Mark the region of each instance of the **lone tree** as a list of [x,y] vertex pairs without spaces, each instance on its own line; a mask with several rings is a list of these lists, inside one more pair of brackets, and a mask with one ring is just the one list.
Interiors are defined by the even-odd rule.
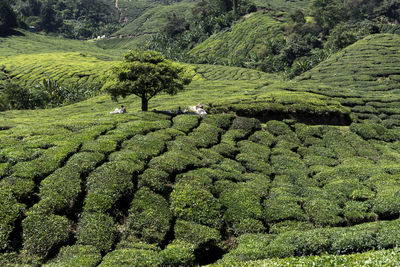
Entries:
[[111,95],[114,100],[121,96],[124,98],[129,95],[133,94],[141,98],[142,102],[142,111],[148,111],[148,101],[161,92],[165,92],[171,95],[175,95],[179,91],[184,89],[184,86],[190,83],[192,79],[187,73],[184,67],[178,64],[165,59],[160,53],[153,51],[138,51],[134,50],[125,55],[125,59],[121,65],[112,68],[112,75],[107,80],[103,88]]

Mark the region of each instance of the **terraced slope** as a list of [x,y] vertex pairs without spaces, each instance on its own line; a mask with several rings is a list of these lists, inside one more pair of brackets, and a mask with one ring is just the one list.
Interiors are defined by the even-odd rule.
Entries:
[[261,7],[272,7],[273,9],[287,12],[291,12],[296,10],[299,9],[303,11],[304,12],[308,12],[308,8],[312,1],[308,0],[293,0],[289,1],[285,0],[253,0],[256,6]]
[[[357,134],[356,127],[312,126],[292,122],[270,121],[262,126],[257,120],[225,114],[211,115],[204,118],[194,115],[169,116],[151,112],[135,112],[119,115],[108,114],[114,103],[101,97],[55,110],[19,111],[0,113],[9,126],[2,126],[0,133],[0,188],[3,213],[1,220],[1,264],[47,262],[49,266],[68,265],[108,266],[117,265],[206,264],[222,258],[221,263],[237,262],[270,258],[328,253],[341,254],[388,248],[398,245],[399,211],[398,190],[399,132],[386,129],[382,136],[396,136],[391,142],[383,142],[376,138],[364,138]],[[124,103],[133,111],[133,98],[128,98]],[[173,101],[176,106],[183,100],[161,98],[164,102]]]
[[214,61],[218,64],[235,64],[235,62],[240,62],[244,59],[250,60],[251,56],[262,52],[269,40],[280,36],[287,20],[285,13],[258,11],[260,12],[253,13],[245,17],[232,26],[230,30],[218,33],[212,36],[192,49],[192,50],[188,53],[199,61]]
[[[400,125],[399,117],[400,113],[400,93],[399,89],[400,77],[400,39],[399,35],[387,34],[380,34],[376,35],[372,35],[352,45],[320,64],[309,72],[305,73],[295,80],[299,83],[304,90],[332,97],[346,106],[350,107],[354,115],[354,119],[367,119],[376,122],[382,123],[389,127],[395,127]],[[318,88],[312,86],[316,83],[325,85]]]

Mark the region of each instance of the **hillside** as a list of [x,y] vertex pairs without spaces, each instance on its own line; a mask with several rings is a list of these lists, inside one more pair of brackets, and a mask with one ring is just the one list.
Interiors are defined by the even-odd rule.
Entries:
[[233,65],[246,59],[249,61],[252,56],[261,55],[264,51],[272,39],[276,39],[282,36],[285,23],[288,19],[287,14],[278,12],[268,12],[260,11],[246,16],[231,27],[231,29],[213,35],[203,42],[195,46],[188,54],[200,62],[202,61],[215,62],[218,64],[224,64]]
[[[150,101],[149,112],[140,112],[140,99],[130,96],[117,103],[111,101],[109,96],[100,95],[78,103],[52,109],[32,110],[13,110],[0,113],[0,262],[2,266],[19,264],[52,266],[191,265],[214,264],[218,266],[274,264],[278,266],[298,264],[322,266],[339,264],[358,265],[378,264],[398,265],[399,228],[400,224],[399,192],[400,132],[397,126],[399,46],[399,36],[386,34],[369,36],[336,54],[293,81],[283,81],[280,76],[241,68],[213,65],[187,64],[194,76],[194,81],[182,92],[175,96],[160,95]],[[103,50],[87,42],[68,41],[25,33],[25,37],[14,36],[0,41],[1,63],[4,75],[27,86],[44,77],[65,78],[66,83],[76,76],[85,84],[95,80],[112,64],[120,61],[122,50]],[[203,103],[210,114],[205,117],[194,115],[168,115],[180,106],[184,108]],[[109,114],[113,109],[122,104],[127,106],[128,114]],[[248,18],[272,20],[259,12]]]
[[[359,41],[323,62],[310,71],[303,74],[295,80],[307,91],[331,97],[351,109],[355,120],[361,120],[366,119],[373,122],[383,123],[386,127],[395,127],[400,125],[399,117],[400,113],[399,106],[400,56],[398,52],[400,48],[400,36],[391,34],[379,34],[369,36]],[[312,85],[316,83],[323,84],[324,87],[314,89]]]

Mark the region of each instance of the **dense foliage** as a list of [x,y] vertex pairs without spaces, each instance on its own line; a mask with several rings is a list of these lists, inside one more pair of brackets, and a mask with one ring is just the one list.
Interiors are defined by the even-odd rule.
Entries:
[[174,96],[179,91],[183,90],[185,85],[191,83],[191,78],[183,67],[166,60],[160,53],[153,51],[137,51],[133,50],[125,55],[124,62],[119,66],[112,68],[112,77],[106,77],[107,81],[103,87],[115,100],[121,95],[124,99],[127,95],[133,94],[141,98],[142,104],[142,111],[148,111],[148,101],[158,94],[164,92]]

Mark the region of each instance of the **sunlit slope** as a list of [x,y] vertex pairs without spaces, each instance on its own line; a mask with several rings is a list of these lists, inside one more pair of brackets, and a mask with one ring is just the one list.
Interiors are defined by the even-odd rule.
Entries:
[[114,49],[106,50],[98,47],[92,42],[83,41],[60,38],[42,35],[20,30],[18,35],[10,36],[6,38],[0,38],[0,66],[2,65],[1,60],[14,56],[24,54],[33,54],[59,52],[79,52],[92,55],[102,60],[112,60],[121,59],[122,57],[123,50]]
[[[169,17],[170,17],[174,14],[185,17],[191,10],[195,3],[192,1],[184,1],[180,2],[174,2],[168,5],[157,4],[150,8],[148,8],[139,16],[135,18],[118,31],[112,34],[113,38],[100,41],[97,45],[104,47],[119,47],[123,48],[144,45],[151,37],[164,29],[167,23]],[[119,39],[120,38],[115,39],[114,37],[119,37],[120,35],[125,38]]]
[[311,0],[293,0],[289,1],[285,0],[253,0],[256,6],[263,7],[271,7],[277,10],[283,11],[287,11],[292,12],[298,9],[303,11],[304,12],[308,12],[308,9],[311,2]]
[[[398,203],[399,144],[400,136],[398,131],[384,129],[381,135],[373,137],[358,135],[356,125],[342,127],[322,125],[312,126],[291,121],[270,121],[262,125],[257,120],[226,114],[209,115],[204,118],[194,115],[171,116],[148,112],[138,112],[141,103],[132,96],[119,102],[128,106],[128,114],[108,114],[118,105],[105,96],[60,108],[45,110],[2,112],[0,132],[0,198],[3,217],[0,221],[0,261],[2,265],[23,263],[28,264],[47,263],[51,266],[88,264],[92,266],[146,265],[158,266],[171,264],[192,265],[212,263],[221,258],[220,264],[238,264],[245,261],[306,255],[346,254],[393,247],[399,244],[398,230],[400,225]],[[176,109],[178,105],[195,104],[199,98],[203,100],[221,97],[211,90],[192,88],[174,97],[162,96],[153,99],[158,110]],[[328,261],[335,263],[363,259],[355,257],[322,256]],[[368,256],[378,259],[396,261],[389,250]],[[391,142],[382,142],[385,137],[392,137]],[[310,257],[305,262],[320,261]]]
[[[396,126],[400,125],[400,54],[400,36],[389,34],[378,34],[369,36],[359,41],[323,62],[310,71],[303,74],[295,80],[305,90],[332,97],[346,106],[350,107],[357,117],[361,119],[369,119],[378,122],[382,122],[387,126]],[[324,85],[318,88],[313,87],[316,84]]]
[[261,54],[267,45],[267,44],[270,39],[279,37],[282,33],[287,19],[285,13],[267,12],[260,11],[246,16],[232,26],[229,30],[218,33],[212,36],[192,49],[189,53],[192,56],[198,61],[203,61],[211,62],[233,64],[236,62],[240,62],[246,59],[250,61],[251,55]]
[[31,33],[21,30],[20,35],[3,38],[0,44],[0,80],[8,78],[24,86],[31,86],[41,82],[44,79],[50,79],[60,82],[65,82],[96,83],[101,75],[106,71],[117,61],[122,59],[122,55],[126,50],[120,50],[114,49],[106,50],[98,47],[93,43],[82,41],[51,37]]

